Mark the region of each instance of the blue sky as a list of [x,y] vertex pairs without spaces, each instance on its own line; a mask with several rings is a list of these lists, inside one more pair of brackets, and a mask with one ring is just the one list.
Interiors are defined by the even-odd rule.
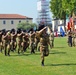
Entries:
[[[19,14],[24,15],[30,17],[34,18],[33,19],[33,22],[36,22],[37,14],[37,1],[39,0],[0,0],[0,14]],[[52,17],[52,16],[51,15],[51,17]]]

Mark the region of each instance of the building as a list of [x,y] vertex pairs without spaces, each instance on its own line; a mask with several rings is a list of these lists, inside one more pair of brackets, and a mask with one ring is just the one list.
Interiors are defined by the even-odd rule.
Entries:
[[17,25],[21,22],[25,22],[32,23],[33,18],[30,18],[22,15],[16,14],[0,14],[0,30],[4,29],[8,30],[13,29],[11,28],[17,29]]
[[64,20],[57,19],[59,20],[55,19],[53,20],[52,21],[52,30],[54,31],[56,31],[60,32],[60,27],[62,27],[64,31]]

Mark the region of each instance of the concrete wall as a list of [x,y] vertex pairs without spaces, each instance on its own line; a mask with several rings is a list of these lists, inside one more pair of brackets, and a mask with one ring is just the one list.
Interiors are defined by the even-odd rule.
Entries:
[[[16,29],[19,22],[19,21],[24,22],[32,23],[32,19],[27,19],[29,20],[25,19],[0,19],[0,30],[4,29],[9,30],[13,28]],[[4,21],[7,23],[3,24],[3,22]],[[11,21],[13,21],[13,24],[11,24]]]

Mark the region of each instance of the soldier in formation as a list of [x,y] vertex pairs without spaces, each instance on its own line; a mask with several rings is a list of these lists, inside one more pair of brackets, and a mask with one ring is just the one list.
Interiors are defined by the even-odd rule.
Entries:
[[[40,25],[42,26],[39,26],[38,31],[34,31],[33,29],[30,29],[30,33],[28,33],[20,29],[18,29],[16,33],[15,29],[10,30],[12,31],[1,30],[0,33],[0,37],[1,35],[0,40],[0,47],[1,51],[4,50],[4,53],[6,57],[7,55],[10,56],[10,51],[13,51],[14,53],[14,49],[16,51],[17,49],[18,54],[25,52],[28,47],[30,47],[30,51],[31,53],[35,53],[35,50],[38,45],[38,42],[40,47],[39,50],[40,48],[41,58],[41,65],[44,66],[44,57],[49,55],[49,44],[51,48],[51,46],[53,47],[53,45],[51,45],[50,40],[49,37],[50,37],[48,33],[47,34],[48,27],[45,27],[44,25]],[[38,41],[37,39],[38,37]]]

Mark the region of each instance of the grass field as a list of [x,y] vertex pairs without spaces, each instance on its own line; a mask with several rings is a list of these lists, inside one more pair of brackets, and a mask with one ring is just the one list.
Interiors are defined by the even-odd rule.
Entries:
[[67,38],[65,37],[61,38],[63,37],[59,37],[55,38],[55,47],[52,49],[50,49],[50,54],[49,56],[45,58],[45,66],[41,66],[40,60],[41,62],[40,56],[40,52],[36,52],[36,54],[30,54],[28,50],[26,53],[25,52],[23,56],[22,54],[18,55],[17,53],[12,53],[11,51],[11,56],[4,56],[4,54],[0,53],[0,75],[76,75],[76,47],[68,47],[67,42]]

